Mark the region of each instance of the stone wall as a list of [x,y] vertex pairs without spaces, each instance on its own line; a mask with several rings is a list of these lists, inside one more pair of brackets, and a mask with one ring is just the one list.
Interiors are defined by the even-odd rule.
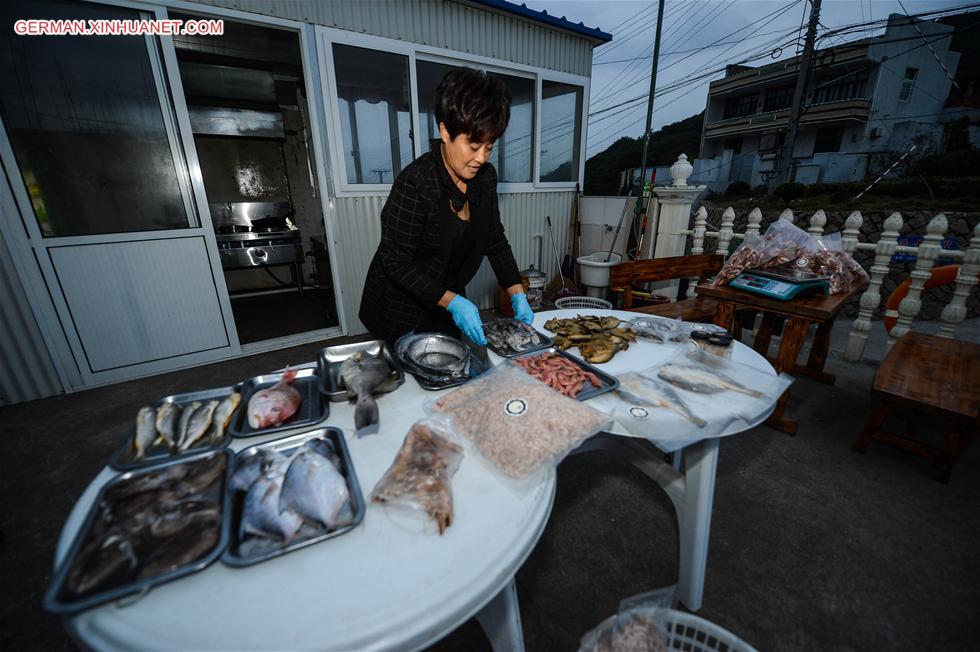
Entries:
[[[949,228],[945,237],[955,237],[958,250],[966,250],[980,217],[977,213],[947,213]],[[922,309],[917,319],[924,320],[936,320],[952,296],[954,286],[945,286],[924,292]],[[914,262],[905,263],[893,262],[881,288],[882,306],[875,316],[880,319],[883,311],[883,302],[899,284],[906,279],[914,268]],[[883,223],[891,213],[879,212],[861,213],[864,218],[859,241],[877,243],[883,228]],[[926,226],[936,213],[921,211],[902,213],[904,223],[900,233],[904,235],[926,235]],[[844,230],[844,223],[850,212],[832,211],[825,210],[827,221],[824,232],[830,233]],[[708,214],[708,230],[718,230],[726,206],[705,204]],[[977,285],[967,301],[968,318],[980,316],[980,292]],[[750,209],[736,211],[734,232],[744,234]],[[854,257],[867,271],[874,260],[874,251],[858,251]],[[794,212],[796,216],[795,224],[805,230],[809,225],[809,219],[814,211]],[[764,232],[769,225],[779,217],[779,211],[764,212],[760,233]],[[858,310],[858,300],[854,299],[844,309],[844,314],[849,317],[856,317]],[[717,239],[706,239],[706,252],[713,252]],[[732,247],[738,246],[742,240],[734,240]],[[689,228],[693,228],[693,216]],[[688,239],[688,252],[691,245]]]

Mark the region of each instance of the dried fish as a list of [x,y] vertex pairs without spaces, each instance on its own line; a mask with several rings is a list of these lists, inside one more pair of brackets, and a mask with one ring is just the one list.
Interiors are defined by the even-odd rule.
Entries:
[[584,316],[580,315],[574,318],[566,319],[554,318],[545,323],[545,328],[556,334],[554,344],[563,351],[576,346],[583,358],[590,363],[603,363],[609,361],[619,351],[626,350],[631,342],[635,342],[636,336],[631,330],[620,328],[621,320],[612,316]]
[[693,366],[666,364],[659,370],[658,377],[676,386],[689,391],[705,394],[713,394],[728,390],[755,397],[764,397],[764,393],[746,387],[720,373]]
[[183,408],[178,424],[177,433],[177,446],[179,450],[180,443],[186,439],[190,420],[196,410],[202,406],[202,402],[195,401]]
[[174,447],[176,443],[177,423],[180,412],[179,408],[172,403],[168,402],[160,406],[156,412],[155,427],[161,441],[170,448]]
[[101,537],[88,543],[77,556],[68,575],[68,589],[77,594],[84,594],[101,585],[121,571],[134,569],[138,562],[132,543],[123,533],[117,530],[111,530]]
[[620,384],[616,391],[622,395],[626,400],[634,402],[638,405],[646,407],[661,408],[673,411],[700,428],[706,426],[706,421],[694,415],[688,407],[672,389],[652,379],[631,372],[619,376]]
[[185,438],[180,441],[178,448],[181,452],[189,449],[202,439],[211,425],[213,415],[219,404],[219,400],[212,400],[196,409],[190,418],[188,424]]
[[214,412],[212,421],[213,427],[211,438],[211,442],[218,442],[225,436],[225,431],[241,401],[241,394],[236,391],[228,395],[217,407]]

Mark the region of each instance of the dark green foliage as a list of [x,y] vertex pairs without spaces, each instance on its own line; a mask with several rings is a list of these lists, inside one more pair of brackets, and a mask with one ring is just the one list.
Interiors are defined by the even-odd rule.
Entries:
[[789,182],[780,185],[774,190],[773,195],[783,200],[787,205],[793,201],[802,197],[806,194],[806,186],[797,182]]
[[[620,185],[620,173],[627,169],[640,167],[642,156],[642,136],[637,138],[623,137],[618,140],[601,152],[588,159],[585,165],[585,179],[583,189],[586,195],[616,195]],[[699,154],[703,117],[702,113],[664,127],[651,135],[648,151],[648,167],[660,166],[673,164],[681,153],[685,153],[691,161]]]
[[751,188],[747,182],[739,181],[734,181],[727,186],[724,194],[726,198],[737,198],[750,196]]
[[768,187],[764,184],[760,184],[752,189],[751,195],[754,197],[759,197],[764,196],[768,194]]

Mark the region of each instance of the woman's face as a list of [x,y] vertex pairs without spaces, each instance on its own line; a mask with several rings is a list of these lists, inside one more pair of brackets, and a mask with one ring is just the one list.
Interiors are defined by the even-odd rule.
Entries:
[[471,141],[468,134],[460,133],[455,139],[451,139],[444,124],[440,123],[440,137],[443,144],[444,157],[451,171],[459,178],[464,181],[473,179],[481,167],[490,157],[494,143]]

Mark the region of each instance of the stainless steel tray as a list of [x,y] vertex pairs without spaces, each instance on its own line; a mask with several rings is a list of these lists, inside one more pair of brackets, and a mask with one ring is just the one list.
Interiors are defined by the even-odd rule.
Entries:
[[[467,376],[451,380],[443,383],[433,382],[413,373],[420,387],[429,391],[436,391],[456,387],[464,384],[484,373],[491,367],[483,362],[469,350],[469,361],[467,365]],[[413,372],[409,367],[409,373]]]
[[263,375],[255,377],[241,384],[242,398],[241,405],[229,428],[229,432],[232,437],[239,438],[267,435],[321,423],[329,417],[329,404],[320,392],[320,381],[316,368],[304,367],[299,369],[292,386],[298,390],[301,396],[301,402],[295,414],[278,426],[261,429],[252,429],[248,423],[247,414],[248,402],[256,392],[274,385],[282,379],[284,372]]
[[[229,521],[226,489],[233,461],[233,453],[227,449],[198,452],[194,456],[166,461],[155,466],[121,474],[102,487],[61,564],[58,568],[45,596],[43,606],[49,612],[64,616],[71,615],[98,605],[138,593],[143,593],[155,586],[202,570],[219,558],[226,547],[229,539]],[[215,482],[203,495],[218,502],[221,510],[220,532],[218,541],[212,550],[192,563],[153,577],[120,582],[108,588],[88,594],[76,595],[67,586],[68,574],[77,556],[88,540],[107,493],[115,487],[135,479],[173,466],[206,460],[216,456],[225,457],[225,471],[219,482]]]
[[601,386],[597,388],[588,383],[583,388],[579,395],[574,398],[579,401],[584,401],[594,397],[614,390],[620,385],[617,378],[580,359],[575,356],[555,347],[545,349],[518,356],[514,359],[529,358],[550,353],[554,353],[571,361],[587,372],[593,373],[599,378]]
[[[206,450],[225,447],[232,440],[229,432],[231,423],[222,439],[212,443],[206,436],[195,446],[183,452],[173,454],[166,446],[155,444],[148,449],[146,458],[138,461],[133,459],[132,440],[135,433],[135,421],[136,417],[134,413],[132,423],[133,430],[127,438],[110,459],[109,466],[120,471],[132,470],[152,466],[164,461],[182,459]],[[196,401],[204,402],[215,399],[222,400],[232,392],[240,390],[240,386],[211,389],[168,396],[155,401],[150,407],[156,409],[166,403],[173,403],[182,408]],[[242,402],[232,416],[232,425],[244,410],[244,402]]]
[[[553,339],[537,329],[533,329],[540,339],[540,343],[519,351],[517,351],[509,347],[497,347],[488,342],[488,347],[495,353],[503,357],[513,357],[541,350],[553,346]],[[493,321],[513,321],[501,318]]]
[[246,492],[235,490],[228,484],[228,496],[230,531],[230,542],[221,558],[224,564],[235,567],[247,566],[288,553],[343,534],[354,528],[363,520],[366,507],[343,434],[338,428],[328,427],[283,438],[250,447],[238,453],[235,466],[264,449],[289,455],[308,440],[322,438],[331,441],[341,460],[341,472],[346,477],[353,517],[351,524],[332,530],[328,530],[305,521],[299,536],[295,541],[285,544],[273,540],[263,541],[257,538],[249,555],[242,550],[243,541],[239,537],[239,526]]
[[405,375],[401,368],[394,359],[389,349],[382,339],[363,342],[322,348],[318,354],[318,373],[320,381],[320,390],[331,402],[342,402],[350,398],[347,390],[340,378],[340,368],[344,361],[357,352],[364,352],[371,355],[382,355],[391,367],[392,372],[387,380],[374,389],[374,395],[392,392],[404,383]]

